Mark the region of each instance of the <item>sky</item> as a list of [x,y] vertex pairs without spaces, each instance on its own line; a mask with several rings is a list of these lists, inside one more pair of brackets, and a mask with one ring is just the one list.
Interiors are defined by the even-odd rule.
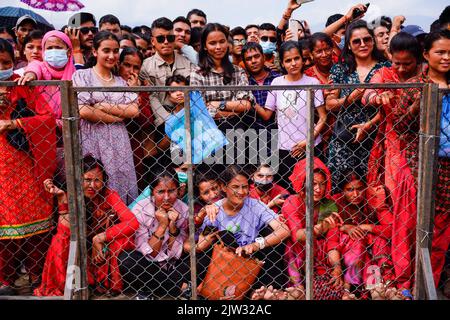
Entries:
[[[115,14],[122,23],[132,27],[143,24],[150,25],[154,19],[164,16],[173,19],[181,15],[185,16],[188,11],[193,8],[199,8],[207,14],[209,22],[220,22],[231,27],[240,26],[245,26],[252,23],[260,24],[266,22],[270,22],[277,25],[289,0],[78,0],[86,6],[81,10],[95,14],[98,22],[101,16],[108,14]],[[427,33],[431,23],[438,18],[440,14],[448,4],[448,0],[364,0],[364,3],[371,2],[365,19],[370,21],[381,15],[386,15],[392,17],[396,15],[403,15],[407,18],[404,25],[413,24],[420,25]],[[307,20],[313,32],[321,31],[328,16],[337,13],[345,14],[351,6],[359,2],[355,0],[316,0],[312,2],[304,4],[291,16],[297,19]],[[55,12],[31,8],[18,0],[1,0],[1,6],[13,6],[31,9],[45,18],[58,29],[65,25],[73,12]]]

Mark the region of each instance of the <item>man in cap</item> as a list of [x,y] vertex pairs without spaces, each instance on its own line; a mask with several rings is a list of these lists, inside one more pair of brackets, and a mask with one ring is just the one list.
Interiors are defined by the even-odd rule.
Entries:
[[32,31],[37,28],[37,24],[35,20],[29,15],[24,15],[17,20],[16,25],[13,30],[14,30],[16,37],[16,68],[21,68],[25,62],[26,66],[27,61],[23,53],[23,45],[25,37]]

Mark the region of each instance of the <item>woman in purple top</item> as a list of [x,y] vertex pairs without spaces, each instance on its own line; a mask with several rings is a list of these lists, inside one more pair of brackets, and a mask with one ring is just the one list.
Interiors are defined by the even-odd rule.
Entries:
[[[81,120],[80,127],[80,136],[83,155],[89,154],[102,161],[110,178],[109,187],[117,191],[124,202],[130,204],[138,195],[137,181],[133,159],[133,155],[127,130],[124,123],[125,119],[139,116],[139,111],[136,94],[123,92],[79,92],[78,99]],[[106,31],[101,31],[94,38],[94,60],[88,63],[92,68],[76,71],[73,76],[73,84],[77,87],[90,87],[127,86],[126,81],[119,76],[114,76],[113,71],[119,59],[119,42],[116,36]]]
[[175,170],[168,170],[156,174],[150,185],[152,196],[141,200],[134,206],[133,211],[140,225],[135,236],[136,251],[124,252],[119,256],[121,273],[125,283],[124,288],[128,288],[138,293],[137,299],[148,299],[154,295],[161,296],[168,294],[176,298],[180,292],[180,287],[183,271],[179,267],[184,242],[188,235],[188,206],[177,198],[178,194],[179,184]]
[[[277,90],[268,94],[265,107],[256,106],[256,110],[260,117],[266,120],[271,118],[275,111],[277,115],[278,135],[278,140],[280,164],[278,172],[281,179],[279,180],[281,185],[286,188],[290,188],[288,177],[296,162],[305,156],[307,141],[307,91],[303,90]],[[318,85],[321,83],[317,79],[303,75],[303,61],[299,44],[294,41],[286,41],[281,47],[279,52],[282,70],[285,75],[274,79],[271,85]],[[322,132],[326,123],[326,114],[323,96],[321,89],[314,92],[314,105],[317,111],[319,118],[314,128],[315,145],[317,146],[321,141],[320,133]]]
[[[200,283],[206,273],[207,267],[210,262],[211,248],[219,235],[225,244],[235,248],[236,254],[256,255],[257,258],[262,258],[277,245],[289,236],[289,229],[278,217],[273,211],[260,201],[249,197],[249,179],[246,173],[242,171],[235,165],[231,165],[221,174],[222,188],[225,198],[205,207],[206,217],[200,230],[202,230],[196,247],[197,255],[197,270]],[[260,278],[270,272],[274,274],[284,270],[282,258],[276,261],[266,261],[261,274]],[[264,237],[261,236],[261,232],[266,226],[270,226],[273,231]],[[187,240],[184,245],[185,252],[189,252],[190,248],[189,242]],[[271,283],[264,283],[264,285],[273,285],[280,287],[285,284]],[[269,278],[273,281],[273,277],[264,277]]]

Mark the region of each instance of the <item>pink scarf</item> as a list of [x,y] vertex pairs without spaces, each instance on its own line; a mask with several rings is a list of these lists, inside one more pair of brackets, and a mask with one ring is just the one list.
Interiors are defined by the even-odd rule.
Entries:
[[[73,61],[73,53],[69,57],[68,62],[62,70],[57,70],[52,67],[45,61],[32,61],[27,67],[25,72],[32,72],[36,74],[38,80],[72,80],[72,75],[76,70]],[[56,119],[58,120],[62,117],[61,98],[58,87],[53,86],[41,87],[41,93],[43,89],[48,96],[49,104]],[[42,48],[45,48],[46,41],[51,37],[56,37],[62,40],[72,52],[73,48],[70,40],[68,36],[62,32],[54,30],[46,33],[42,40]]]

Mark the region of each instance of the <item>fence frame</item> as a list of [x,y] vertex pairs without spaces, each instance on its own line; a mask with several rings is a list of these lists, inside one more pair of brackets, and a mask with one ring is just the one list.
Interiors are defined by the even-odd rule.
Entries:
[[[415,287],[416,298],[435,300],[437,296],[432,275],[430,258],[434,213],[434,197],[432,196],[436,186],[436,161],[439,138],[442,90],[436,85],[419,83],[403,84],[370,84],[336,85],[280,86],[244,86],[148,87],[73,87],[71,81],[32,81],[28,86],[59,86],[61,91],[64,149],[69,205],[71,240],[68,269],[72,264],[78,267],[80,279],[79,287],[66,284],[64,297],[39,298],[35,297],[0,297],[0,299],[17,299],[24,298],[36,300],[54,299],[76,299],[85,300],[89,299],[87,279],[86,217],[82,187],[80,138],[78,129],[80,120],[77,99],[77,92],[158,92],[183,91],[185,96],[185,115],[188,174],[189,222],[189,239],[191,243],[191,265],[192,299],[197,300],[196,265],[194,231],[194,213],[193,202],[194,198],[192,154],[191,149],[191,118],[189,104],[189,92],[197,91],[276,90],[307,90],[307,121],[308,125],[306,158],[308,171],[306,185],[307,223],[306,232],[307,238],[306,281],[306,290],[307,300],[313,300],[313,263],[314,255],[313,232],[313,181],[312,177],[314,150],[314,97],[312,93],[315,90],[329,90],[346,88],[389,89],[422,88],[420,141],[419,158],[418,199],[416,252]],[[0,82],[0,86],[15,87],[15,81]],[[73,280],[74,274],[67,273],[67,279]]]
[[[308,123],[306,156],[307,166],[306,191],[306,268],[306,300],[314,300],[313,287],[314,243],[313,226],[313,178],[314,136],[314,99],[313,90],[328,90],[348,88],[357,89],[400,89],[415,88],[424,89],[421,104],[421,118],[419,164],[418,199],[417,225],[416,229],[417,239],[424,235],[425,230],[426,239],[420,243],[416,239],[416,249],[415,290],[421,299],[427,298],[431,300],[437,299],[436,290],[432,281],[430,253],[431,249],[431,242],[430,231],[432,235],[434,211],[434,199],[427,203],[425,199],[432,199],[431,195],[435,191],[436,178],[426,174],[428,168],[435,166],[436,147],[439,141],[439,127],[440,111],[433,108],[438,102],[437,96],[438,86],[420,83],[404,83],[400,84],[341,84],[319,85],[284,86],[193,86],[167,87],[163,86],[126,88],[122,87],[75,87],[74,92],[166,92],[182,90],[185,96],[185,116],[188,175],[189,223],[189,238],[191,245],[191,268],[192,300],[197,300],[197,293],[194,232],[192,228],[194,226],[192,153],[190,148],[191,142],[191,122],[189,103],[189,92],[194,91],[246,91],[265,90],[269,91],[282,90],[307,90],[307,125]],[[425,195],[423,185],[429,188]],[[416,281],[423,276],[427,275],[422,281]],[[434,141],[434,145],[429,143],[430,139]],[[432,159],[432,163],[423,163]],[[434,137],[428,136],[434,133]]]

